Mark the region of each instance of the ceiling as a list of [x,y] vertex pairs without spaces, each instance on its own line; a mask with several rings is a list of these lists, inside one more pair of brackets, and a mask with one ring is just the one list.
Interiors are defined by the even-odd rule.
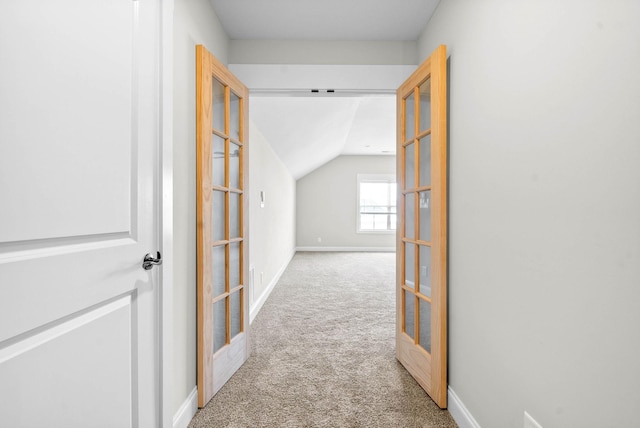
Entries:
[[232,39],[305,40],[343,40],[413,41],[417,39],[440,0],[210,0],[228,36]]
[[250,119],[267,139],[278,156],[296,180],[341,154],[362,155],[395,155],[395,95],[376,95],[378,96],[316,97],[253,96],[250,100]]
[[[265,137],[295,179],[302,177],[325,163],[342,154],[361,155],[376,155],[395,154],[395,96],[378,94],[342,95],[338,93],[302,96],[298,93],[294,96],[259,94],[250,98],[250,119]],[[210,0],[213,7],[230,39],[274,40],[367,41],[412,41],[417,39],[440,0]]]

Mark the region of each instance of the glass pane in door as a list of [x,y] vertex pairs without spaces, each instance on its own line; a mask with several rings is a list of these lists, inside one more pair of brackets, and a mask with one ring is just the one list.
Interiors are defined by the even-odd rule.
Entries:
[[405,189],[411,189],[415,187],[415,145],[416,144],[412,143],[407,145],[404,149],[405,157]]
[[214,190],[212,192],[212,241],[220,241],[225,239],[225,192]]
[[406,290],[403,290],[404,310],[405,333],[411,337],[411,338],[415,338],[415,299],[414,295]]
[[230,279],[229,284],[229,288],[232,289],[240,285],[240,243],[237,242],[229,244],[229,275]]
[[242,290],[238,290],[230,295],[230,319],[231,339],[241,332],[241,296]]
[[419,345],[423,348],[428,352],[431,353],[431,304],[425,300],[419,298]]
[[405,284],[407,287],[414,288],[415,286],[415,267],[414,263],[415,259],[415,244],[409,243],[405,243]]
[[431,247],[423,245],[419,245],[419,281],[418,286],[419,292],[431,298]]
[[238,140],[240,137],[240,99],[235,93],[231,92],[230,97],[230,125],[229,136],[234,139]]
[[419,240],[430,242],[432,237],[431,236],[431,191],[424,191],[419,193],[419,227],[420,233]]
[[230,142],[229,146],[230,150],[229,157],[229,187],[237,189],[241,188],[240,187],[240,161],[241,149],[239,145]]
[[224,124],[225,120],[225,113],[224,109],[225,105],[225,86],[214,77],[212,80],[212,128],[222,133],[225,133],[225,128]]
[[413,93],[405,99],[405,132],[404,141],[407,141],[415,137],[415,102]]
[[241,236],[240,229],[240,213],[241,195],[237,193],[231,192],[229,194],[230,201],[229,210],[230,234],[230,239],[236,238]]
[[213,351],[214,353],[223,347],[226,343],[226,297],[213,304],[213,313],[214,319],[213,323],[214,339],[214,347]]
[[431,184],[431,135],[428,135],[419,140],[419,182],[420,186],[427,186]]
[[212,137],[212,184],[215,186],[225,186],[225,140],[217,135],[213,134]]
[[409,193],[405,195],[405,237],[411,239],[415,239],[415,193]]
[[226,292],[226,281],[225,262],[226,256],[225,245],[212,247],[212,269],[213,277],[212,281],[213,293],[214,298]]
[[419,127],[421,133],[431,128],[431,79],[429,78],[419,86]]

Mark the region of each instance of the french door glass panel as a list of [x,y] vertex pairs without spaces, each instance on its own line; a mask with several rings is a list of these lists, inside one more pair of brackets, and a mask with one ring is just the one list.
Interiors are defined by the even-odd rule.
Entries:
[[417,300],[419,304],[419,339],[418,343],[426,352],[431,353],[431,304],[427,301],[419,297]]
[[431,247],[424,245],[419,245],[419,292],[424,295],[431,297]]
[[404,148],[405,158],[404,168],[405,174],[405,189],[411,189],[415,187],[415,150],[415,143],[410,143]]
[[215,78],[213,78],[212,83],[212,125],[213,129],[223,133],[225,132],[225,85]]
[[405,101],[405,141],[407,141],[414,138],[415,134],[415,122],[414,124],[415,116],[415,101],[413,93],[407,97]]
[[230,180],[229,187],[236,189],[240,188],[240,169],[239,169],[241,154],[241,150],[240,146],[234,143],[230,143],[229,166],[229,178]]
[[427,78],[419,87],[419,129],[421,133],[431,128],[431,79]]
[[225,314],[226,310],[226,298],[216,301],[213,305],[214,322],[213,323],[214,339],[214,343],[213,352],[215,353],[219,351],[226,343],[226,318]]
[[431,241],[431,191],[424,191],[419,193],[419,230],[420,228],[419,239],[422,241]]
[[230,327],[230,341],[241,332],[241,324],[242,294],[242,290],[238,290],[230,295],[230,310],[231,314],[230,319],[231,322]]
[[240,214],[241,195],[234,192],[229,192],[229,210],[230,232],[229,238],[231,239],[240,237]]
[[229,284],[229,289],[237,288],[240,284],[240,247],[240,243],[236,242],[229,244],[229,277],[230,275]]
[[429,186],[431,183],[431,136],[430,134],[419,140],[419,149],[420,153],[419,158],[419,186]]
[[225,186],[225,174],[226,170],[225,163],[225,140],[217,135],[213,134],[212,137],[212,184],[215,186]]
[[405,196],[405,237],[411,239],[415,238],[415,193],[407,193]]
[[218,190],[212,190],[212,237],[213,241],[220,241],[224,240],[226,236],[225,229],[226,220],[225,219],[225,199],[226,193]]
[[414,294],[406,290],[404,292],[404,305],[405,309],[404,314],[404,320],[405,328],[404,332],[413,339],[415,336],[415,299]]
[[415,253],[415,245],[411,243],[405,243],[405,257],[406,261],[405,266],[405,278],[404,285],[410,288],[415,288],[415,269],[414,265]]
[[229,134],[231,138],[238,140],[240,137],[240,99],[235,93],[231,92],[230,97],[230,106],[229,110],[230,114],[230,127]]
[[213,298],[217,297],[226,292],[226,272],[224,267],[226,258],[226,254],[225,245],[221,245],[212,247],[212,274],[213,279],[212,283],[213,287]]

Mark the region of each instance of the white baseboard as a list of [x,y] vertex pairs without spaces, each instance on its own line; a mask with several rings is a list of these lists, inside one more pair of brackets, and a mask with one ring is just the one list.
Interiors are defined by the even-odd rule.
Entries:
[[284,272],[295,254],[295,249],[288,259],[281,267],[257,300],[250,306],[249,313],[250,319],[250,323],[252,323],[254,319],[264,304],[271,293],[273,289],[278,282]]
[[481,428],[477,422],[472,415],[464,405],[460,399],[450,387],[448,389],[448,410],[454,420],[457,424],[459,428]]
[[195,415],[198,409],[197,400],[197,387],[195,387],[173,417],[173,428],[187,428],[194,415]]
[[309,251],[318,252],[324,251],[337,252],[395,252],[397,248],[393,247],[327,247],[297,247],[297,251],[305,252]]

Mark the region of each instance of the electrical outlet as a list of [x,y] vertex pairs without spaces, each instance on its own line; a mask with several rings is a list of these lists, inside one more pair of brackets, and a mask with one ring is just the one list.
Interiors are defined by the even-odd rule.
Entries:
[[318,237],[317,240],[318,243],[321,243],[322,242],[322,238],[320,237]]
[[525,411],[524,414],[524,428],[542,428],[542,426],[534,420],[532,416],[530,415]]
[[264,272],[261,272],[260,275],[260,284],[262,287],[264,280]]

